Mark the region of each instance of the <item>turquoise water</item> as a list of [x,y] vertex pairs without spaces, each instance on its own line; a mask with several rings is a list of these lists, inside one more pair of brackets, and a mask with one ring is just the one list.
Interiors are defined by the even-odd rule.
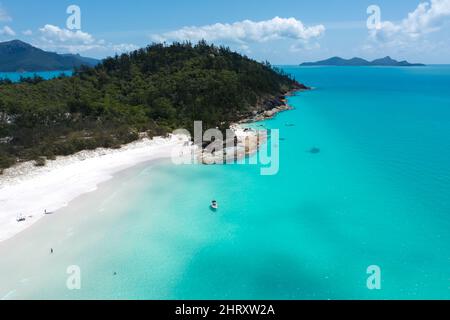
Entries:
[[64,70],[66,71],[51,71],[29,72],[0,72],[0,79],[8,79],[14,82],[18,82],[19,81],[21,77],[26,78],[32,78],[36,75],[41,77],[47,80],[50,79],[55,78],[63,74],[67,76],[71,76],[73,72],[69,70]]
[[[17,297],[39,298],[236,299],[450,299],[450,294],[450,66],[415,68],[310,68],[284,67],[300,80],[317,89],[290,97],[290,102],[296,109],[279,115],[276,119],[264,122],[267,128],[280,128],[280,172],[274,176],[261,176],[258,166],[175,166],[165,161],[135,168],[121,175],[98,192],[88,195],[59,214],[55,219],[63,219],[70,236],[61,240],[60,230],[52,230],[34,240],[36,246],[54,246],[57,255],[50,261],[47,254],[34,265],[14,269],[32,245],[17,249],[16,256],[8,257],[12,270],[29,279],[16,290]],[[65,287],[65,265],[80,265],[83,282],[82,291],[68,291]],[[377,264],[382,270],[382,288],[378,291],[368,291],[366,269]],[[207,208],[212,198],[220,202],[220,210],[215,214]],[[77,220],[71,219],[70,211],[82,216]],[[307,152],[313,147],[321,148],[318,154]]]

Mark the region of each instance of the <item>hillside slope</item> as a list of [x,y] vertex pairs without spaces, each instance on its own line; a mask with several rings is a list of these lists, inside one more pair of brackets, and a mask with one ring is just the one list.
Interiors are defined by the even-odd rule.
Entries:
[[30,72],[41,71],[68,70],[84,65],[95,66],[99,61],[95,59],[85,58],[78,55],[65,54],[61,55],[56,53],[45,51],[18,40],[11,41],[0,43],[0,72],[19,72],[26,71]]
[[0,167],[6,167],[18,160],[28,160],[43,156],[68,155],[80,150],[100,147],[112,147],[138,139],[138,133],[146,131],[150,136],[166,134],[177,128],[192,130],[194,120],[202,120],[205,128],[227,128],[233,122],[251,115],[261,100],[278,97],[293,89],[302,87],[298,82],[267,64],[262,64],[224,48],[213,46],[202,42],[194,46],[190,44],[175,44],[168,46],[157,44],[126,54],[106,59],[94,68],[84,68],[77,70],[73,76],[44,81],[37,79],[16,84],[4,83],[0,85],[0,142]]

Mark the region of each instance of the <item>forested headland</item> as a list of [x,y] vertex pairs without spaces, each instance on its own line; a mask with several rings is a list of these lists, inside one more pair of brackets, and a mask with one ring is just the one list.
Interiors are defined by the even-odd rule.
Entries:
[[176,43],[171,45],[155,44],[130,53],[108,58],[96,66],[76,69],[72,77],[63,76],[50,80],[44,80],[40,78],[24,79],[18,83],[0,81],[0,169],[9,167],[18,161],[37,160],[40,164],[59,155],[68,155],[83,150],[100,147],[115,148],[138,139],[140,133],[146,132],[150,137],[164,135],[178,128],[192,129],[194,120],[202,120],[205,128],[227,128],[232,123],[248,116],[261,101],[279,96],[302,85],[288,75],[266,63],[260,63],[232,51],[228,48],[210,45],[203,41],[194,45],[190,43]]

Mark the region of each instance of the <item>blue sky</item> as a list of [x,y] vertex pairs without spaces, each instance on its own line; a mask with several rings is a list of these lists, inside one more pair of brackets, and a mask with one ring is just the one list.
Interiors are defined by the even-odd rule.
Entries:
[[[361,56],[369,59],[390,55],[398,59],[407,59],[414,62],[437,63],[450,63],[450,0],[349,0],[345,1],[321,0],[311,1],[295,0],[262,1],[252,0],[145,1],[141,0],[117,1],[95,0],[45,0],[41,1],[17,0],[0,0],[0,41],[20,39],[47,50],[61,52],[75,52],[87,56],[102,57],[144,46],[154,41],[196,40],[202,38],[218,44],[224,44],[257,60],[268,60],[275,64],[293,64],[337,55],[345,57]],[[73,4],[81,8],[81,30],[68,30],[65,22],[69,16],[66,12],[67,7]],[[372,30],[367,28],[367,8],[374,4],[380,8],[381,19]]]

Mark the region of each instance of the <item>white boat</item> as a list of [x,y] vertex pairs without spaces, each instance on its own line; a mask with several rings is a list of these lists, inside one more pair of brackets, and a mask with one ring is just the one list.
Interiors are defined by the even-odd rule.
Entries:
[[213,200],[211,203],[211,209],[216,210],[219,208],[217,201]]
[[24,222],[26,219],[24,215],[22,214],[18,214],[16,218],[16,221],[19,222]]

